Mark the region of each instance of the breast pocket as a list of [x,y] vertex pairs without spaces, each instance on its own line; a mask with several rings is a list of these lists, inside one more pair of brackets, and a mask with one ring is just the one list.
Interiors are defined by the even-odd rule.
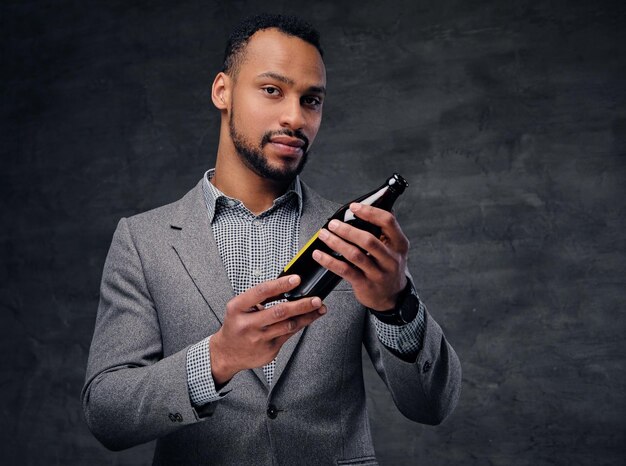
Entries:
[[353,466],[357,465],[362,466],[378,466],[378,463],[375,457],[371,456],[366,456],[364,457],[360,457],[348,459],[339,460],[335,461],[338,466],[343,465],[349,465]]

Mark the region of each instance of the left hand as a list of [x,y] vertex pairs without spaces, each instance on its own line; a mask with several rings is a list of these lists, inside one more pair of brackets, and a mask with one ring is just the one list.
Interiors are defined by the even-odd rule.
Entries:
[[384,210],[363,204],[353,203],[349,208],[357,217],[380,227],[382,231],[381,238],[337,220],[332,220],[329,225],[330,232],[323,228],[318,237],[333,250],[341,254],[348,262],[341,261],[319,250],[313,251],[313,258],[322,266],[349,282],[352,286],[356,298],[362,305],[377,311],[391,311],[396,305],[397,298],[407,283],[406,270],[409,242],[392,213]]

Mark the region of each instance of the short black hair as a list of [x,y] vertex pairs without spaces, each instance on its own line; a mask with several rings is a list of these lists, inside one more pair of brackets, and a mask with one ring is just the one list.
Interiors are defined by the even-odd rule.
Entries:
[[235,27],[228,40],[225,52],[222,71],[230,75],[235,76],[242,61],[243,56],[243,52],[251,36],[258,31],[271,28],[275,28],[288,35],[297,37],[316,47],[323,58],[323,50],[320,44],[320,34],[311,24],[295,16],[276,14],[261,14],[248,17],[243,20]]

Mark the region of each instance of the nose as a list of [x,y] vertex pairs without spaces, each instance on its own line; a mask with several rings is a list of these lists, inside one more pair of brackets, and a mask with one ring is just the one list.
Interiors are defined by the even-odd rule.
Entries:
[[292,98],[294,99],[285,100],[280,119],[280,123],[281,127],[289,128],[295,131],[303,128],[306,122],[301,103],[299,98]]

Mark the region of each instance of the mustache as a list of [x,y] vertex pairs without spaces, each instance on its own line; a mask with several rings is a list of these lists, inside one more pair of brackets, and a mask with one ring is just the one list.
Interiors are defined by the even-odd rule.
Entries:
[[299,130],[294,131],[287,129],[283,129],[276,131],[269,131],[264,134],[261,141],[261,149],[270,142],[271,138],[275,136],[281,135],[285,135],[291,137],[300,139],[304,144],[302,148],[303,153],[307,153],[309,145],[309,139]]

